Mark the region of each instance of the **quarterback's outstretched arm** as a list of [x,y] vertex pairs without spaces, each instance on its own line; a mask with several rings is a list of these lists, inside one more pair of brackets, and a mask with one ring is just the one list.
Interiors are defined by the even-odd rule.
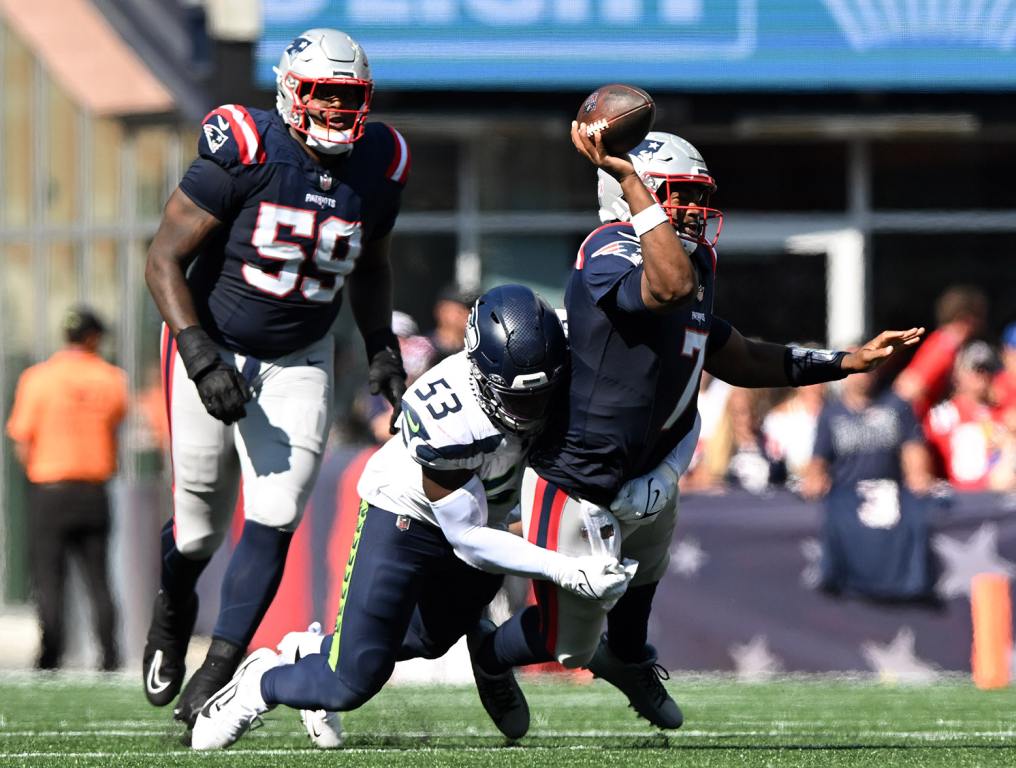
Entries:
[[872,371],[899,350],[919,343],[925,330],[921,327],[900,331],[886,330],[853,352],[832,352],[772,343],[744,338],[736,329],[732,329],[726,342],[707,356],[704,365],[706,371],[720,379],[735,386],[750,388],[781,386],[803,386],[841,379],[852,373]]
[[596,132],[592,138],[587,136],[584,126],[573,122],[571,130],[572,141],[577,150],[595,165],[618,180],[631,214],[631,222],[640,238],[643,262],[641,291],[643,303],[650,311],[663,312],[684,303],[694,292],[699,284],[696,271],[668,217],[636,172],[629,158],[609,154],[603,147],[601,135]]
[[149,248],[145,273],[146,282],[160,312],[174,336],[185,328],[198,325],[198,319],[184,275],[185,264],[191,260],[205,239],[222,224],[217,218],[197,205],[177,187],[170,197],[165,206],[159,228]]
[[483,484],[471,470],[436,470],[423,466],[423,487],[442,531],[458,557],[474,567],[488,572],[503,573],[550,581],[582,597],[599,600],[615,600],[623,594],[630,576],[613,557],[602,555],[571,557],[538,546],[509,532],[487,527],[487,504]]

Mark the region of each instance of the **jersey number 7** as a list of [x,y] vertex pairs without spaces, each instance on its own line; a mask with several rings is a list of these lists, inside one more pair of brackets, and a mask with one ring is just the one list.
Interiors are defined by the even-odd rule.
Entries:
[[694,393],[699,386],[700,375],[704,364],[705,349],[708,338],[708,332],[686,328],[682,350],[684,356],[694,358],[693,370],[688,380],[675,408],[663,426],[663,430],[669,429],[686,410]]
[[[261,258],[283,262],[277,273],[268,272],[253,264],[245,263],[242,268],[243,277],[249,284],[262,291],[278,297],[286,297],[298,289],[306,300],[321,303],[330,303],[344,283],[344,277],[351,273],[361,249],[361,222],[350,222],[331,215],[317,226],[317,212],[262,202],[251,241]],[[299,243],[278,239],[280,227],[288,227],[294,236],[315,240],[313,254],[313,266],[318,276],[333,275],[332,284],[327,286],[319,279],[306,274],[307,253]]]

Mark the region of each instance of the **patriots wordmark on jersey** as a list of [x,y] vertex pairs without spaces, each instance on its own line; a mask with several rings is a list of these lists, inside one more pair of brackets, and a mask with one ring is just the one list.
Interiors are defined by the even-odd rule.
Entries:
[[235,351],[268,360],[302,348],[325,335],[340,309],[343,280],[354,270],[363,245],[389,234],[399,211],[401,192],[410,171],[410,154],[404,138],[394,129],[380,122],[369,123],[353,150],[325,166],[316,162],[291,135],[278,113],[226,104],[212,111],[203,121],[198,154],[179,186],[192,201],[225,224],[205,245],[188,270],[187,279],[202,327],[218,342]]
[[501,528],[517,500],[528,442],[514,435],[502,433],[493,424],[476,401],[466,352],[460,352],[446,359],[421,376],[408,390],[402,401],[401,435],[389,440],[369,461],[358,484],[358,492],[362,499],[375,506],[436,525],[437,521],[422,486],[422,466],[443,470],[474,470],[484,486],[488,504],[488,525]]
[[[700,280],[693,301],[685,308],[662,314],[652,313],[641,304],[642,254],[640,241],[629,223],[607,223],[591,233],[581,246],[565,295],[572,362],[568,423],[560,433],[536,447],[530,462],[543,478],[596,503],[608,505],[624,481],[652,470],[680,441],[694,425],[700,377],[714,325],[713,309],[716,260],[715,250],[703,243],[691,255]],[[622,291],[637,307],[625,306]]]

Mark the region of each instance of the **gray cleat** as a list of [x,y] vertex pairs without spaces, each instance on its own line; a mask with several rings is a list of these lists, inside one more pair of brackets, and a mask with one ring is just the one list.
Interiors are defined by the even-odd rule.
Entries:
[[667,671],[657,663],[656,649],[648,644],[646,649],[648,656],[643,662],[625,663],[612,653],[604,636],[587,667],[595,676],[612,684],[627,696],[631,707],[641,716],[657,727],[664,729],[678,729],[683,723],[683,715],[677,704],[667,692],[661,680],[670,679]]

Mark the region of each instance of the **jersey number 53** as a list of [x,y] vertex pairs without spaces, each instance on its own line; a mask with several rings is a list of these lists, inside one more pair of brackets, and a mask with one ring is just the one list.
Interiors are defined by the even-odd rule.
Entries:
[[[245,263],[242,268],[244,279],[255,288],[275,296],[286,297],[298,289],[306,300],[321,303],[330,303],[344,283],[344,279],[353,269],[361,248],[361,222],[350,222],[331,215],[317,225],[317,212],[262,202],[252,237],[252,242],[261,258],[283,262],[278,272],[268,272],[253,264]],[[306,274],[308,256],[303,246],[297,243],[279,239],[279,227],[288,227],[294,236],[314,240],[312,259],[317,278]],[[332,275],[329,286],[319,278]]]

